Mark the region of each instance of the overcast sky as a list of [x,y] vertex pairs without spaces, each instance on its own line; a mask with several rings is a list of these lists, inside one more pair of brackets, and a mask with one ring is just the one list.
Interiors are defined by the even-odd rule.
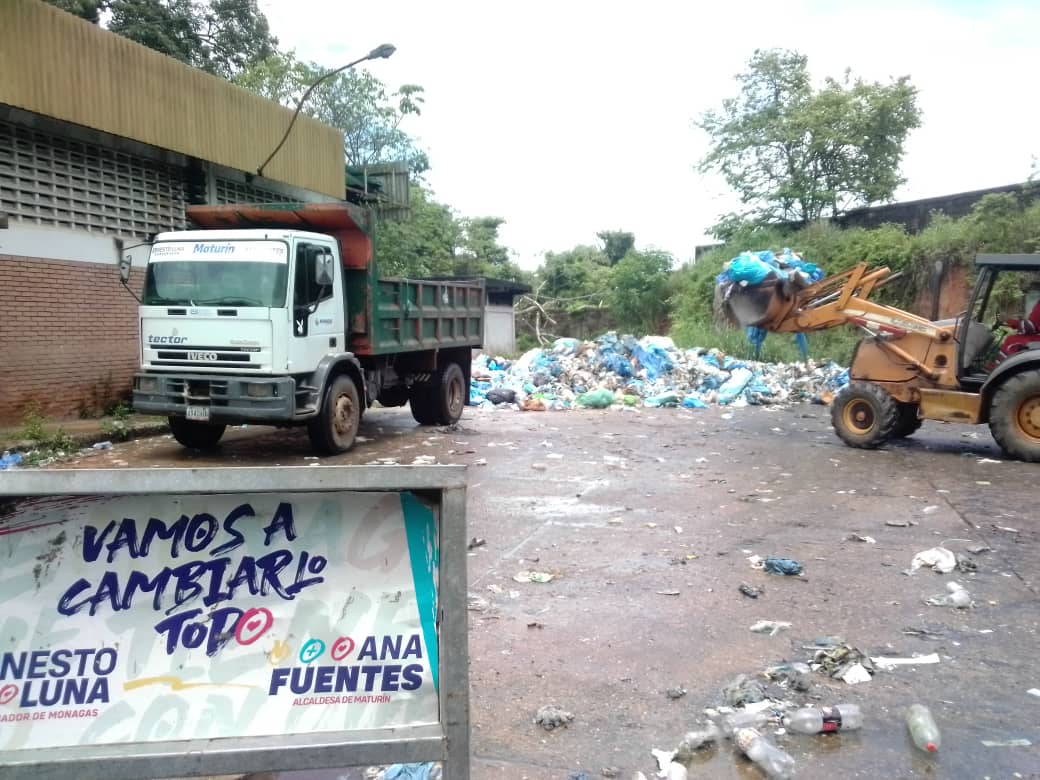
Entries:
[[497,215],[508,220],[500,233],[523,267],[534,268],[545,251],[559,251],[596,240],[599,229],[634,231],[638,247],[660,246],[684,263],[719,214],[734,207],[723,183],[697,174],[693,167],[706,149],[706,139],[691,121],[737,91],[733,80],[755,48],[786,47],[807,55],[813,77],[838,76],[849,66],[855,75],[882,80],[907,74],[919,89],[924,125],[910,136],[902,171],[908,182],[896,195],[901,200],[1024,181],[1040,148],[1040,105],[1034,93],[1040,3],[996,0],[874,0],[870,4],[804,0],[713,2],[535,0],[507,3],[485,0],[412,1],[354,3],[341,0],[258,0],[283,48],[295,48],[299,56],[334,68],[386,41],[398,47],[392,59],[375,62],[369,69],[392,87],[415,82],[426,88],[426,109],[404,127],[429,151],[432,167],[426,178],[438,198],[466,216]]

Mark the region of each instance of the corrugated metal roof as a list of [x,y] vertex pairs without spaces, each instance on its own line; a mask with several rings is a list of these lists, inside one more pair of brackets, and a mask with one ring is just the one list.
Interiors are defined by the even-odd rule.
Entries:
[[[0,103],[127,138],[252,173],[279,143],[293,112],[273,102],[102,29],[37,0],[0,0]],[[337,198],[344,197],[343,132],[301,115],[286,144],[264,172],[268,178]]]

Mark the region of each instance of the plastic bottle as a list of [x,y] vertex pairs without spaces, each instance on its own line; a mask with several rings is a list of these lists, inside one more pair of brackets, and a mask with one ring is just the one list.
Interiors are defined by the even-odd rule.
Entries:
[[794,759],[784,751],[771,743],[756,730],[749,728],[740,728],[735,735],[735,742],[739,749],[752,761],[770,778],[774,780],[787,780],[793,776],[795,767]]
[[906,713],[906,721],[913,741],[916,747],[923,751],[934,753],[938,751],[941,743],[941,736],[938,728],[930,711],[926,706],[919,704],[913,704]]
[[819,708],[809,707],[801,708],[784,717],[783,724],[789,730],[804,734],[813,734],[828,733],[858,729],[862,726],[862,714],[857,704],[841,704],[833,706]]
[[721,727],[725,735],[729,737],[733,737],[736,731],[742,728],[749,728],[756,729],[766,725],[769,719],[769,713],[765,711],[755,712],[739,711],[724,716],[721,720]]

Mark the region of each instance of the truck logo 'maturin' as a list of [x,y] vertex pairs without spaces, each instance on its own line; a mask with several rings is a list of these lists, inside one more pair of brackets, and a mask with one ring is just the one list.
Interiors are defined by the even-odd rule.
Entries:
[[234,245],[230,244],[221,245],[209,244],[194,244],[193,253],[198,254],[232,254],[235,250]]

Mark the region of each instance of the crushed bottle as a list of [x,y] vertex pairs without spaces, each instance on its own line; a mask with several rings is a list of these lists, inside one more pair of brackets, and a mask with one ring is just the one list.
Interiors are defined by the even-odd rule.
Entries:
[[802,708],[790,713],[783,718],[783,725],[789,730],[804,734],[818,734],[852,730],[862,728],[862,714],[857,704],[840,704],[832,706],[819,708],[811,707]]
[[746,711],[738,711],[723,716],[720,720],[720,725],[723,732],[727,737],[732,738],[738,730],[744,728],[757,729],[766,725],[769,720],[769,713],[765,711],[752,712]]
[[769,742],[757,729],[748,728],[737,729],[734,739],[737,747],[769,777],[775,780],[787,780],[793,776],[795,767],[794,759],[785,751]]
[[906,713],[906,721],[912,740],[918,749],[931,753],[937,752],[941,743],[941,735],[929,708],[920,704],[913,704]]

